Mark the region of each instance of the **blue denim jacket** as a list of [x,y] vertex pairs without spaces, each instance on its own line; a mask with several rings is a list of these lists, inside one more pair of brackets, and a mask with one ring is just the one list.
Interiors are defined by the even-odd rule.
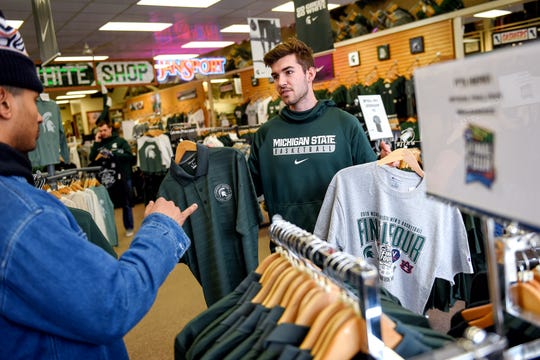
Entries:
[[128,355],[122,337],[140,321],[154,302],[158,289],[191,243],[180,226],[167,216],[154,213],[145,218],[129,249],[117,260],[89,241],[67,208],[53,196],[30,185],[22,176],[0,176],[0,312],[0,359],[127,359]]

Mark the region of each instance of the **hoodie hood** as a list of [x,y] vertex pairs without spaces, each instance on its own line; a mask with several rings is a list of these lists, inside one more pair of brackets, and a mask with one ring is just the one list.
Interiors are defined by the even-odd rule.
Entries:
[[328,107],[336,107],[336,103],[332,100],[326,99],[324,100],[319,100],[314,108],[304,111],[299,112],[290,110],[288,107],[283,108],[280,113],[280,117],[287,121],[294,122],[309,122],[314,120],[321,116]]
[[0,143],[0,176],[17,176],[24,177],[30,185],[34,186],[34,182],[32,174],[32,168],[31,163],[27,156],[21,152],[4,143]]

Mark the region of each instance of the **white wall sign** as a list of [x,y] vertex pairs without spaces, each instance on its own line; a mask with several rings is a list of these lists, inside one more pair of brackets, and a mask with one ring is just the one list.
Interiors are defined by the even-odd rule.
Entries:
[[277,18],[247,18],[250,29],[250,41],[253,64],[254,78],[271,78],[271,69],[265,65],[263,59],[265,54],[281,42],[281,31],[280,20]]
[[538,152],[538,137],[540,133],[540,69],[536,61],[540,56],[540,44],[531,43],[523,46],[503,49],[460,60],[432,65],[415,71],[415,84],[420,128],[422,135],[422,150],[428,193],[438,196],[494,216],[514,220],[533,227],[540,226],[540,213],[537,208],[540,203]]
[[380,95],[360,95],[358,98],[361,107],[364,120],[366,124],[370,139],[375,140],[386,138],[392,138],[393,136],[386,112]]

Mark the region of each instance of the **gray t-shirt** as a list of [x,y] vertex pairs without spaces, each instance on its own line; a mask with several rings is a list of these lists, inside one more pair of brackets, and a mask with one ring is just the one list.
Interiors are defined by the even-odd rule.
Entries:
[[375,162],[343,168],[334,177],[327,190],[323,204],[313,233],[344,251],[368,260],[378,267],[382,286],[399,299],[404,307],[419,314],[423,312],[435,278],[447,279],[452,284],[455,275],[459,273],[473,273],[466,231],[460,212],[457,208],[426,196],[426,178],[420,178],[417,174],[387,166],[380,166]]

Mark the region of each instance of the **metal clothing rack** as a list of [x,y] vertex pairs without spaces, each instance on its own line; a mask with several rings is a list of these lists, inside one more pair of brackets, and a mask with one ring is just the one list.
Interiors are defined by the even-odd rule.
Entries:
[[50,185],[54,190],[56,187],[56,185],[59,180],[71,178],[75,176],[80,176],[82,172],[98,172],[103,168],[100,166],[94,166],[90,167],[85,167],[65,170],[57,172],[51,176],[46,172],[42,172],[38,171],[33,175],[35,186],[41,188],[46,183]]
[[[540,314],[521,308],[517,296],[512,290],[512,286],[516,285],[519,280],[519,275],[525,275],[539,265],[538,250],[540,243],[540,237],[539,233],[520,230],[518,227],[512,226],[508,235],[498,238],[497,241],[502,251],[502,258],[503,266],[499,268],[499,272],[504,272],[502,288],[504,288],[502,302],[504,310],[509,314],[525,321],[537,327],[540,327]],[[515,346],[505,351],[504,357],[510,359],[527,359],[540,358],[540,339]],[[528,251],[534,252],[534,257],[529,257]],[[528,279],[522,279],[524,282]]]
[[[358,299],[360,312],[366,324],[368,354],[377,359],[401,358],[391,349],[385,346],[382,340],[381,325],[381,316],[382,312],[379,293],[378,272],[374,266],[363,260],[338,251],[329,244],[316,236],[283,219],[279,215],[275,215],[270,226],[270,238],[275,244],[284,248],[298,256],[309,260],[331,278],[342,284],[349,285],[350,289]],[[341,255],[339,262],[331,260]]]

